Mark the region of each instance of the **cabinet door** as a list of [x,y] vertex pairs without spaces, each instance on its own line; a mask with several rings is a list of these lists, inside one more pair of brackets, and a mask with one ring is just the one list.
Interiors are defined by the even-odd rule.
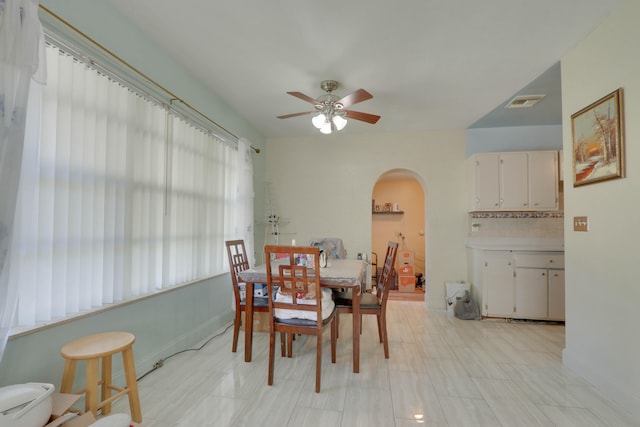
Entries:
[[552,151],[529,152],[529,204],[531,209],[539,210],[542,209],[558,209],[558,175],[557,152]]
[[510,210],[517,210],[528,209],[528,158],[526,152],[515,152],[511,153],[502,153],[500,156],[500,177],[501,197],[500,201],[501,209]]
[[505,317],[513,317],[514,311],[514,286],[513,277],[514,271],[510,252],[505,252],[486,257],[484,262],[483,279],[484,300],[483,313],[488,316]]
[[474,198],[475,203],[474,210],[494,210],[499,209],[500,193],[499,164],[499,155],[495,153],[481,153],[475,155],[474,176]]
[[548,270],[537,268],[515,268],[515,316],[519,318],[546,319],[548,314]]
[[550,320],[565,320],[565,275],[564,270],[549,270],[549,309],[548,316]]

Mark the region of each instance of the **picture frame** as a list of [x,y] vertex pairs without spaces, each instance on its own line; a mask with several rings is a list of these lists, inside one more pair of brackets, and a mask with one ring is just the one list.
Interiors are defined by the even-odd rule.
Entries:
[[619,88],[614,91],[575,113],[571,116],[572,130],[572,156],[574,180],[573,186],[575,187],[618,178],[623,178],[625,174],[624,133],[623,89]]

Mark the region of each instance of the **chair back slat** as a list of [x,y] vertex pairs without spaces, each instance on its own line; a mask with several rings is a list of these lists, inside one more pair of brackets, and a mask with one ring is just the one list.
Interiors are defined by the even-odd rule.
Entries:
[[391,280],[393,280],[393,273],[398,246],[397,242],[389,241],[386,254],[380,281],[377,286],[377,293],[378,301],[381,305],[386,303],[391,285]]
[[236,301],[240,301],[239,285],[241,281],[239,279],[238,274],[250,268],[244,242],[244,240],[231,240],[225,242],[230,269],[230,273],[234,290]]

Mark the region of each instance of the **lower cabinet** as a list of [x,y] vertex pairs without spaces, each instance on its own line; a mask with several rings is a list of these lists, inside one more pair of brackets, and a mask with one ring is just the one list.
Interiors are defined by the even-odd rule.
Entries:
[[564,270],[556,269],[551,269],[549,272],[549,282],[548,293],[549,297],[548,312],[548,316],[549,320],[565,320],[565,274]]
[[514,282],[516,296],[515,317],[527,319],[558,320],[564,320],[564,255],[557,253],[548,253],[514,252],[515,277]]
[[490,252],[485,252],[483,266],[482,280],[483,284],[483,305],[481,312],[484,316],[501,317],[513,317],[514,311],[514,288],[513,284],[514,278],[513,261],[511,251],[492,251]]
[[562,322],[565,318],[564,265],[564,254],[560,252],[483,251],[473,251],[473,257],[480,257],[472,263],[475,270],[469,279],[480,295],[480,311],[483,316],[541,320],[557,320]]
[[516,298],[515,309],[515,317],[520,318],[543,319],[547,318],[548,312],[548,272],[546,269],[532,268],[515,268],[515,280],[514,282]]

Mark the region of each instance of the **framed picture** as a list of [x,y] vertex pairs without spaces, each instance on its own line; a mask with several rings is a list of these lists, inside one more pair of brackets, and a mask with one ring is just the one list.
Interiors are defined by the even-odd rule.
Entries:
[[624,177],[625,170],[624,143],[623,90],[619,88],[581,110],[571,116],[572,126],[574,187],[612,179]]

